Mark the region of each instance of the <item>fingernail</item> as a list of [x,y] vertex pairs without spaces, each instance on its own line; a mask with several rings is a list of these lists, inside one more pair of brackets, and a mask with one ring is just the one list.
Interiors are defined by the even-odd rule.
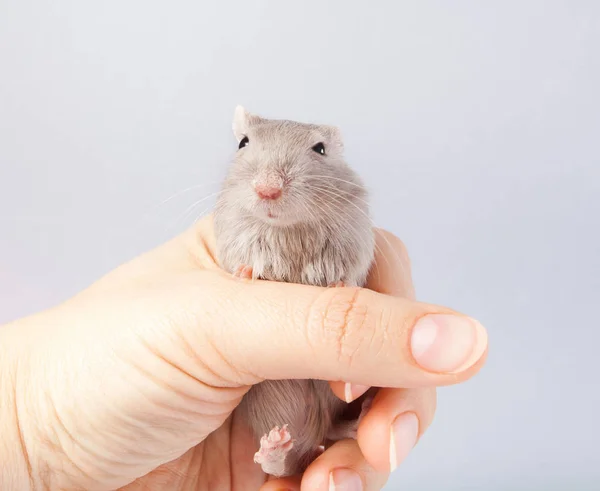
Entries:
[[356,399],[364,394],[371,387],[362,385],[354,385],[349,383],[345,383],[344,392],[345,402],[350,403]]
[[363,491],[363,485],[359,476],[356,472],[349,469],[336,469],[330,473],[329,484],[329,491]]
[[417,440],[419,428],[419,422],[417,417],[412,411],[398,415],[392,424],[390,434],[390,472],[394,471],[398,466],[407,456],[415,445]]
[[423,317],[418,321],[413,330],[411,340],[411,351],[417,363],[422,367],[430,371],[438,372],[455,373],[463,371],[475,364],[482,356],[487,346],[487,332],[478,321],[464,316],[454,315],[431,314]]

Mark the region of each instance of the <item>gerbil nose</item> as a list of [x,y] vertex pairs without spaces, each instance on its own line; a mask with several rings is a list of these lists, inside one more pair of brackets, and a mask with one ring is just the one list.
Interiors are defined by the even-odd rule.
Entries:
[[255,187],[255,190],[260,199],[265,200],[275,200],[280,197],[282,192],[281,187],[266,185],[257,184]]

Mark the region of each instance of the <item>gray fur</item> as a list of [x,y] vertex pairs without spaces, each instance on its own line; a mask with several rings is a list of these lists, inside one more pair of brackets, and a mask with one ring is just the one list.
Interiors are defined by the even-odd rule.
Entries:
[[[364,185],[358,176],[344,161],[342,140],[338,130],[330,126],[307,124],[283,120],[270,120],[249,114],[239,106],[235,112],[233,129],[238,142],[245,137],[249,137],[249,145],[237,151],[218,199],[214,217],[218,260],[224,269],[233,273],[241,266],[253,267],[253,276],[260,279],[326,286],[342,281],[347,286],[364,286],[374,254],[374,238]],[[244,399],[241,407],[257,439],[275,426],[287,424],[295,443],[285,462],[285,469],[273,470],[273,474],[288,475],[302,471],[315,456],[319,445],[323,444],[346,404],[333,395],[326,382],[307,380],[292,381],[266,381],[252,388]],[[261,201],[254,190],[255,184],[282,185],[283,191],[279,200]],[[312,150],[313,145],[324,142],[326,155],[321,155]]]

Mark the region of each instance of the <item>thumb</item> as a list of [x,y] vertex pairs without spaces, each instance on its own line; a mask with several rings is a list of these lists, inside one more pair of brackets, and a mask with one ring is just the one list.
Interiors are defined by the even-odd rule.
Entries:
[[239,373],[252,374],[257,378],[249,384],[266,379],[318,379],[381,387],[414,387],[447,385],[463,381],[474,375],[482,365],[487,351],[487,333],[479,322],[449,309],[394,297],[359,288],[325,288],[277,282],[234,280],[225,275],[218,275],[219,287],[210,290],[219,292],[228,291],[228,302],[207,298],[214,307],[207,333],[220,353]]

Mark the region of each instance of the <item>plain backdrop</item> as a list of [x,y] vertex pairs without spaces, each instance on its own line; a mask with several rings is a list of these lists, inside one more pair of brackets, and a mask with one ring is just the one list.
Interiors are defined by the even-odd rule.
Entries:
[[441,389],[436,421],[385,489],[416,491],[501,490],[600,490],[599,302],[600,290],[600,2],[591,1],[402,2],[390,1],[159,1],[0,0],[0,323],[46,308],[71,296],[114,267],[183,230],[210,207],[235,145],[231,131],[232,112],[237,103],[266,116],[339,125],[345,137],[348,161],[363,175],[371,190],[375,222],[402,237],[411,251],[418,297],[425,301],[447,305],[480,319],[490,332],[490,360],[478,376],[464,385]]

